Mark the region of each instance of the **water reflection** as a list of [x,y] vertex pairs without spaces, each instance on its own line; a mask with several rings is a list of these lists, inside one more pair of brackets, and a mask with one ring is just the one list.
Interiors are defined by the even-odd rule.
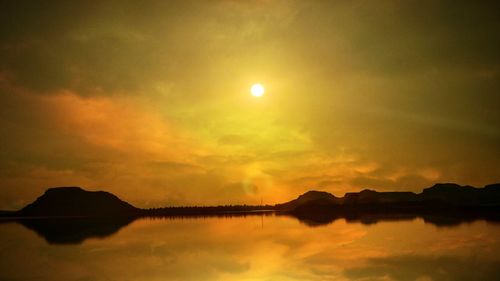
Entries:
[[119,230],[134,221],[134,218],[130,217],[119,217],[115,218],[59,218],[51,219],[23,219],[16,221],[31,230],[32,230],[42,237],[50,244],[78,244],[83,242],[89,238],[104,238],[114,234]]
[[352,280],[399,280],[403,281],[426,280],[461,280],[465,281],[472,280],[500,280],[500,262],[491,258],[469,257],[439,256],[441,257],[408,255],[406,256],[395,256],[380,258],[373,258],[368,260],[366,265],[349,269],[344,272],[345,276]]
[[[496,216],[462,216],[450,214],[430,214],[424,215],[420,214],[368,213],[352,213],[348,215],[343,215],[331,213],[301,213],[293,214],[289,213],[259,212],[251,212],[249,213],[238,213],[194,215],[158,216],[146,218],[152,220],[176,220],[197,219],[220,218],[233,218],[262,217],[261,224],[263,228],[264,217],[277,216],[291,217],[296,219],[306,226],[311,227],[325,226],[331,224],[340,219],[345,220],[346,223],[360,223],[364,225],[373,225],[382,222],[412,221],[421,218],[426,223],[439,227],[456,227],[464,223],[471,223],[475,221],[482,220],[492,223],[500,222]],[[104,238],[114,234],[134,221],[141,218],[125,217],[117,217],[113,218],[62,218],[28,219],[11,220],[11,222],[16,222],[33,231],[43,238],[50,244],[79,244],[90,238]],[[0,220],[0,223],[5,223],[9,221]]]
[[[310,227],[289,216],[255,214],[242,216],[172,218],[156,219],[145,218],[119,224],[117,228],[96,231],[103,223],[67,224],[68,228],[93,234],[83,240],[79,237],[69,240],[80,244],[51,245],[18,223],[0,224],[0,280],[65,280],[69,281],[86,280],[132,280],[145,281],[168,280],[288,280],[492,280],[498,280],[500,263],[500,226],[480,221],[448,227],[437,227],[419,218],[378,220],[373,225],[339,219],[321,227]],[[36,221],[36,226],[30,225],[40,235],[54,234],[54,230],[48,231]],[[78,229],[80,225],[85,225],[93,231]]]
[[340,219],[343,219],[349,223],[361,223],[367,225],[375,224],[380,222],[395,221],[410,221],[419,218],[423,219],[424,222],[440,227],[453,227],[465,223],[471,223],[475,221],[486,221],[492,223],[500,223],[500,214],[490,212],[482,213],[465,213],[461,212],[457,213],[448,212],[436,213],[428,212],[430,213],[414,212],[398,213],[390,212],[386,213],[382,212],[353,212],[346,214],[331,212],[300,212],[296,213],[283,213],[282,215],[293,216],[306,225],[312,227],[326,225],[330,224]]

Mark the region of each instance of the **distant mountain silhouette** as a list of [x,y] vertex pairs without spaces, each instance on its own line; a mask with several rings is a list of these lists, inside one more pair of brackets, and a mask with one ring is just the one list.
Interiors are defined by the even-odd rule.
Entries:
[[435,184],[434,186],[424,189],[422,193],[420,194],[421,200],[436,200],[455,205],[472,206],[483,205],[491,205],[500,206],[500,184],[496,184],[488,185],[483,188],[477,188],[469,186],[461,186],[457,184],[449,183],[443,184]]
[[494,184],[479,188],[448,183],[441,183],[425,189],[419,194],[411,192],[382,192],[366,189],[359,192],[347,193],[340,198],[323,191],[309,191],[290,201],[282,204],[259,206],[244,205],[172,207],[149,209],[139,209],[121,200],[111,193],[100,191],[91,192],[78,187],[65,187],[51,188],[32,203],[18,211],[0,211],[0,223],[19,223],[39,234],[49,243],[82,243],[86,238],[110,236],[139,217],[146,217],[176,219],[207,217],[218,217],[282,215],[294,217],[308,226],[317,226],[329,224],[338,219],[345,219],[347,223],[356,222],[367,224],[373,224],[380,221],[409,220],[421,217],[425,222],[438,226],[452,226],[481,219],[491,222],[500,222],[500,184]]
[[[422,193],[404,192],[382,192],[366,189],[356,193],[346,193],[344,197],[338,198],[326,192],[310,191],[289,202],[276,205],[276,209],[287,215],[293,216],[310,226],[322,225],[330,223],[341,218],[347,221],[358,221],[365,224],[375,223],[381,220],[396,219],[408,220],[420,217],[426,222],[441,226],[450,226],[457,225],[463,222],[481,219],[500,223],[500,184],[487,185],[483,188],[478,188],[450,183],[440,183],[425,189]],[[314,198],[309,200],[305,198]]]
[[297,198],[291,201],[281,204],[274,205],[277,210],[292,210],[305,205],[313,205],[317,206],[330,205],[337,205],[342,203],[340,198],[336,197],[328,192],[320,191],[308,191]]
[[17,216],[129,216],[138,214],[139,210],[128,203],[121,200],[113,194],[102,191],[86,191],[79,187],[59,187],[48,189],[45,193],[33,202],[17,212]]
[[346,193],[344,197],[339,198],[327,192],[315,191],[309,191],[299,196],[298,198],[285,203],[276,205],[276,209],[287,211],[299,211],[309,209],[330,209],[356,211],[368,209],[371,210],[380,208],[384,210],[395,209],[399,210],[423,208],[460,208],[472,207],[485,209],[490,208],[500,208],[500,184],[496,184],[488,185],[483,188],[478,188],[450,183],[438,183],[431,187],[424,189],[422,193],[417,194],[412,192],[378,192],[373,190],[365,189],[360,192]]
[[0,214],[2,216],[46,217],[63,216],[77,217],[108,216],[160,216],[183,215],[198,215],[222,213],[234,213],[258,211],[309,212],[331,212],[335,211],[340,214],[371,211],[394,212],[434,211],[439,210],[453,211],[458,208],[476,211],[487,211],[500,209],[500,184],[487,185],[483,188],[478,188],[450,183],[439,183],[424,189],[422,193],[404,192],[379,192],[368,189],[358,192],[346,193],[344,197],[339,198],[327,192],[321,191],[309,191],[290,201],[282,204],[260,206],[242,205],[211,206],[203,207],[192,206],[188,207],[170,207],[150,209],[139,209],[122,200],[110,193],[102,191],[86,191],[79,187],[63,187],[51,188],[33,202],[15,213],[8,212]]
[[370,204],[379,204],[401,202],[415,202],[419,200],[418,195],[412,192],[379,192],[372,190],[366,189],[358,193],[346,193],[344,197],[340,202],[345,205]]

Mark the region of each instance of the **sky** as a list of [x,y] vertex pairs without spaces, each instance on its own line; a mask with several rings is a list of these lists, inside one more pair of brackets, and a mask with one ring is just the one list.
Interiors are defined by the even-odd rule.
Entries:
[[[337,196],[367,188],[383,191],[419,191],[437,182],[452,182],[480,186],[500,181],[500,28],[499,5],[497,1],[316,1],[261,0],[248,1],[0,1],[0,209],[17,209],[32,201],[50,186],[81,186],[90,190],[106,190],[139,207],[152,207],[178,205],[252,204],[284,202],[310,189],[329,191]],[[265,86],[265,96],[253,97],[248,90],[255,82]]]

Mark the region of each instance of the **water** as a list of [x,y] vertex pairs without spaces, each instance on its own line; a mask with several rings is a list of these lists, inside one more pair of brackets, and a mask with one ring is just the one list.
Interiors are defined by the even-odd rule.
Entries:
[[[153,281],[160,280],[390,280],[500,280],[500,225],[481,221],[452,224],[432,224],[418,218],[404,220],[380,221],[371,225],[339,219],[327,224],[312,226],[291,217],[270,215],[255,215],[242,217],[216,217],[173,219],[143,219],[111,223],[102,221],[96,223],[89,221],[76,223],[59,221],[45,222],[36,221],[20,223],[12,222],[0,224],[0,280],[66,280],[137,280]],[[62,224],[67,230],[60,230]]]

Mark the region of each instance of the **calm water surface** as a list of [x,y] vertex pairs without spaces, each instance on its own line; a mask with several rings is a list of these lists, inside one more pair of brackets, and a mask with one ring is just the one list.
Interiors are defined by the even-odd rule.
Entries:
[[272,280],[491,280],[500,280],[500,225],[479,221],[452,226],[439,226],[426,223],[420,219],[400,221],[387,221],[369,225],[340,219],[326,225],[312,227],[291,217],[271,215],[221,218],[157,219],[143,219],[118,223],[115,227],[108,227],[103,230],[103,224],[85,224],[86,232],[74,224],[69,224],[78,234],[58,230],[57,223],[47,225],[34,222],[23,225],[15,222],[0,224],[0,280],[80,280]]

